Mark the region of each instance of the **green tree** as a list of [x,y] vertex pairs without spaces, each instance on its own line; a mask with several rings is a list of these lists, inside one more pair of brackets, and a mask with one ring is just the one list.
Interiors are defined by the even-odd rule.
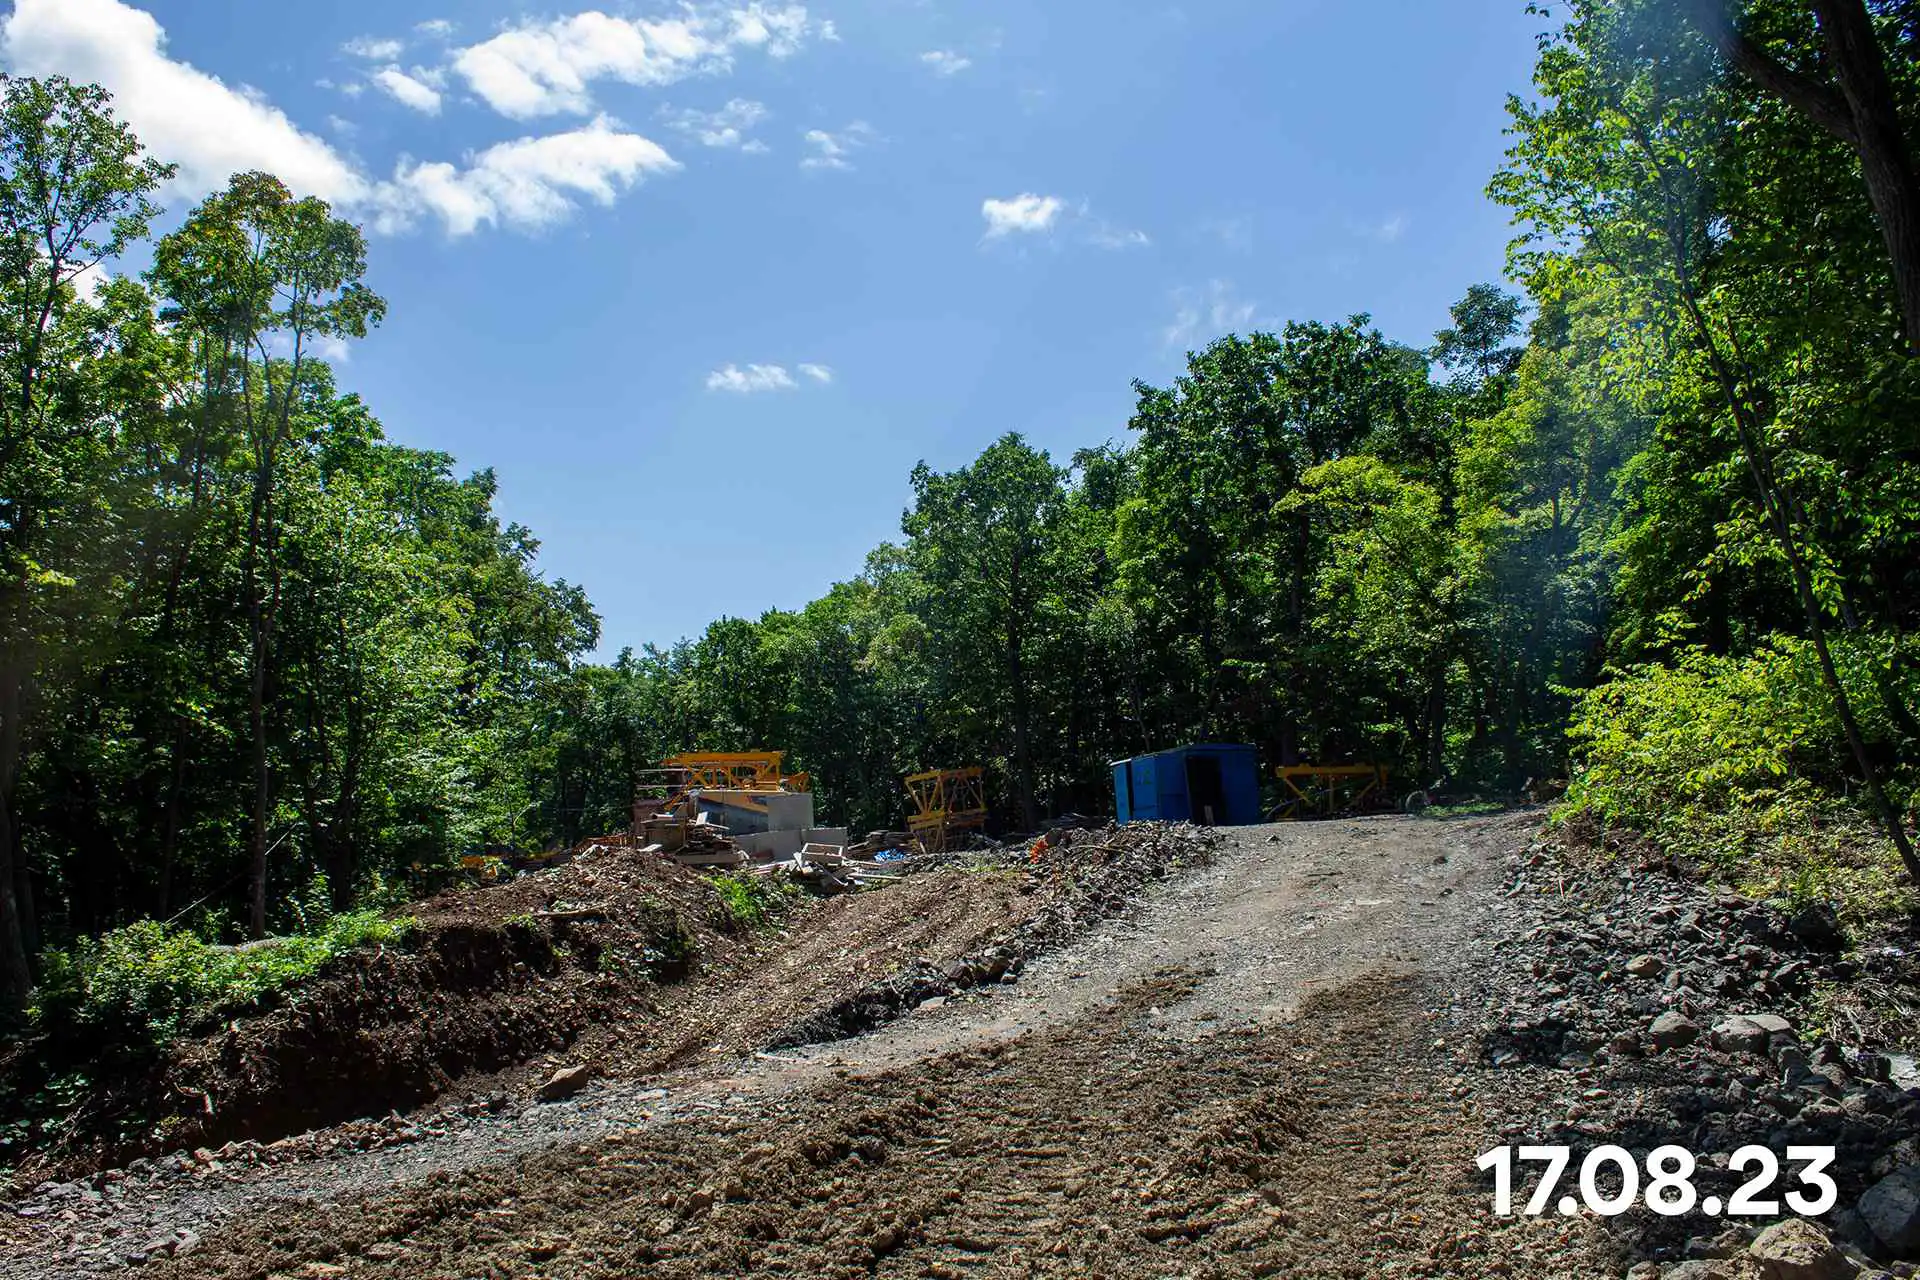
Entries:
[[1003,726],[1011,737],[1008,773],[1014,811],[1025,830],[1036,826],[1032,647],[1048,621],[1041,612],[1053,566],[1050,541],[1062,513],[1064,472],[1015,433],[1008,433],[966,467],[938,474],[922,462],[911,473],[916,505],[902,517],[910,561],[924,585],[929,641],[946,678],[943,699],[948,711],[984,729]]
[[[1871,806],[1912,877],[1920,882],[1920,866],[1831,653],[1829,624],[1858,622],[1845,596],[1846,530],[1902,486],[1882,476],[1910,438],[1886,408],[1912,394],[1905,369],[1871,368],[1875,322],[1860,300],[1861,245],[1847,199],[1835,187],[1845,165],[1829,138],[1809,136],[1803,120],[1716,74],[1714,50],[1699,38],[1675,33],[1658,6],[1577,4],[1567,24],[1545,41],[1537,71],[1540,105],[1511,100],[1516,143],[1492,190],[1529,228],[1516,244],[1514,262],[1543,297],[1574,290],[1610,297],[1632,322],[1608,358],[1626,377],[1663,391],[1665,417],[1678,429],[1730,438],[1730,457],[1748,484],[1720,535],[1719,559],[1777,567],[1797,604],[1797,625],[1813,646]],[[1795,217],[1807,202],[1839,211],[1827,220]],[[1858,398],[1860,385],[1879,387],[1884,400],[1868,409]],[[1847,483],[1845,464],[1857,459],[1859,479]],[[1910,530],[1911,512],[1885,512]],[[1891,700],[1894,681],[1885,672],[1879,686]]]
[[274,632],[281,594],[276,472],[297,406],[308,393],[312,347],[317,340],[361,337],[384,316],[385,303],[360,282],[366,267],[365,241],[356,225],[333,217],[328,204],[316,198],[297,199],[270,174],[238,174],[225,191],[207,199],[156,247],[153,278],[175,308],[175,320],[196,335],[207,366],[207,393],[229,402],[243,430],[253,473],[240,573],[247,620],[248,719],[252,759],[249,928],[256,939],[266,930],[269,832],[273,804],[269,728]]
[[76,279],[142,235],[155,210],[149,196],[172,171],[146,157],[131,130],[113,117],[104,92],[52,79],[5,78],[0,113],[0,392],[0,1000],[18,1005],[30,984],[28,957],[36,933],[31,883],[22,853],[15,797],[31,706],[39,614],[52,594],[76,585],[63,565],[98,512],[101,473],[112,466],[112,420],[102,410],[90,358],[98,340],[88,305],[76,293]]

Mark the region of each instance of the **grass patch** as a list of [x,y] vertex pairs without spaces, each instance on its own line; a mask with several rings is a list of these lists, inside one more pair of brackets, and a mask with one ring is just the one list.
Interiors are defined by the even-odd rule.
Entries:
[[1820,983],[1801,1004],[1799,1020],[1812,1037],[1846,1043],[1885,1045],[1908,1051],[1920,1049],[1920,1008],[1912,989],[1865,977],[1846,984]]

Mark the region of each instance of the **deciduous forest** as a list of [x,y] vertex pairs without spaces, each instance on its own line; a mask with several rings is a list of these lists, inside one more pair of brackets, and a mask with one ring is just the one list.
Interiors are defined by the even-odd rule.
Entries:
[[1051,814],[1110,811],[1110,759],[1192,740],[1254,742],[1264,762],[1381,760],[1407,784],[1512,796],[1530,780],[1569,779],[1561,816],[1623,841],[1646,837],[1784,893],[1893,892],[1920,872],[1911,847],[1920,760],[1920,292],[1920,13],[1907,3],[1758,0],[1735,26],[1714,3],[1582,0],[1544,22],[1534,86],[1510,100],[1510,150],[1488,191],[1515,219],[1507,283],[1462,282],[1450,325],[1429,338],[1383,335],[1363,313],[1218,338],[1167,386],[1136,382],[1132,417],[1067,458],[1004,434],[955,471],[916,468],[899,536],[806,608],[716,621],[700,636],[593,660],[604,638],[585,589],[542,575],[535,533],[499,518],[493,474],[397,442],[320,354],[379,325],[386,311],[360,230],[322,203],[251,172],[189,210],[162,213],[156,196],[168,175],[95,87],[8,79],[0,137],[0,988],[20,1007],[53,956],[144,919],[223,941],[310,929],[332,913],[398,900],[487,846],[544,847],[625,826],[637,770],[676,750],[778,747],[814,778],[821,812],[860,831],[900,821],[905,771],[980,762],[1003,829],[1031,830]]

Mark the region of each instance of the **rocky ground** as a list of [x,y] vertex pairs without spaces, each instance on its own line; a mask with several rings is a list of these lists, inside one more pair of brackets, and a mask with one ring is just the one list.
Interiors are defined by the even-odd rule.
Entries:
[[[1539,844],[1537,812],[1468,819],[1374,819],[1226,831],[1218,850],[1181,842],[1173,875],[1091,831],[1044,866],[941,869],[941,909],[971,920],[956,897],[1010,893],[1029,909],[992,909],[966,946],[855,976],[800,1016],[761,1016],[762,1050],[743,1041],[657,1073],[584,1075],[541,1103],[532,1075],[428,1111],[169,1158],[37,1188],[0,1218],[0,1274],[64,1277],[135,1265],[154,1276],[1349,1276],[1587,1276],[1711,1280],[1911,1275],[1920,1240],[1920,1099],[1906,1057],[1849,1041],[1824,984],[1911,979],[1900,940],[1848,955],[1818,912],[1793,918],[1644,868],[1579,869]],[[1841,1202],[1815,1224],[1681,1215],[1495,1217],[1478,1154],[1501,1143],[1623,1144],[1637,1155],[1668,1141],[1700,1153],[1699,1191],[1730,1195],[1725,1157],[1740,1144],[1832,1143]],[[831,949],[811,932],[796,943],[810,965]]]
[[[1701,1196],[1730,1197],[1749,1174],[1730,1170],[1728,1157],[1749,1143],[1783,1154],[1790,1145],[1833,1145],[1840,1204],[1820,1218],[1841,1261],[1807,1276],[1868,1273],[1920,1252],[1920,1075],[1910,1054],[1852,1040],[1825,995],[1866,981],[1906,992],[1920,985],[1920,957],[1902,940],[1879,939],[1846,955],[1836,918],[1822,906],[1788,912],[1676,879],[1664,869],[1573,865],[1550,848],[1530,850],[1504,893],[1532,907],[1490,941],[1500,981],[1486,997],[1477,1031],[1489,1096],[1507,1141],[1565,1144],[1580,1152],[1613,1142],[1640,1154],[1671,1142],[1703,1158],[1692,1182]],[[1767,1274],[1744,1256],[1761,1223],[1710,1230],[1698,1214],[1664,1217],[1642,1210],[1611,1220],[1610,1227],[1636,1258],[1668,1261],[1664,1277]]]

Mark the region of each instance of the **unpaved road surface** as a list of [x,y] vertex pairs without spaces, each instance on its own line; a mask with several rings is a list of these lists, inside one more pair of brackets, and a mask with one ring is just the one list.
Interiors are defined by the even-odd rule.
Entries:
[[[730,1061],[653,1080],[609,1083],[530,1115],[481,1118],[402,1148],[346,1154],[209,1182],[188,1194],[120,1183],[117,1241],[136,1257],[154,1234],[192,1232],[184,1256],[147,1260],[142,1274],[193,1277],[1085,1276],[1619,1276],[1623,1261],[1587,1219],[1494,1220],[1473,1158],[1496,1142],[1463,1067],[1487,979],[1481,943],[1523,907],[1500,893],[1510,856],[1533,835],[1535,814],[1441,821],[1386,818],[1228,830],[1215,865],[1158,888],[1137,911],[1032,964],[1016,983],[950,999],[859,1039]],[[0,1270],[18,1276],[66,1276],[99,1248],[52,1214]]]

